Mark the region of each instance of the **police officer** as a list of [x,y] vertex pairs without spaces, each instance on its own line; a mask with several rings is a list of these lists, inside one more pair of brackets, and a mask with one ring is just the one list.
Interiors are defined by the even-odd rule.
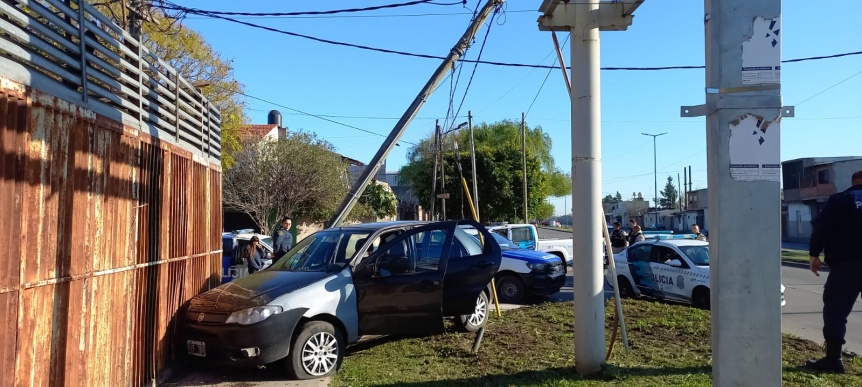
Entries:
[[291,220],[287,217],[283,217],[280,222],[278,228],[273,232],[274,250],[274,260],[277,260],[291,249],[293,242],[293,236],[289,231],[292,224]]
[[854,304],[862,291],[862,252],[858,241],[862,231],[862,170],[852,175],[852,186],[845,191],[831,196],[824,207],[812,223],[813,228],[810,244],[810,270],[818,276],[822,263],[819,257],[821,252],[825,252],[825,262],[830,269],[824,289],[823,298],[823,318],[824,322],[823,333],[826,344],[826,356],[821,359],[808,361],[806,365],[811,370],[843,373],[842,347],[845,343],[846,323]]
[[700,232],[700,230],[699,225],[695,224],[693,224],[691,229],[692,233],[696,235],[695,239],[701,241],[707,241],[707,239],[705,235]]
[[624,250],[629,244],[628,240],[628,236],[626,232],[622,230],[620,222],[613,222],[613,228],[614,230],[610,237],[611,241],[612,250],[614,254],[617,254]]

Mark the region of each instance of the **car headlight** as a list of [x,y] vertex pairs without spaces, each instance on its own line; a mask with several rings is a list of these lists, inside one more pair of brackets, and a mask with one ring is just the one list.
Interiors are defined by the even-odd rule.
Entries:
[[545,271],[549,265],[545,263],[527,263],[528,268],[529,268],[533,271]]
[[242,325],[251,325],[262,321],[273,315],[281,313],[284,309],[280,306],[261,306],[240,310],[232,313],[225,322],[225,324],[229,324],[234,323]]

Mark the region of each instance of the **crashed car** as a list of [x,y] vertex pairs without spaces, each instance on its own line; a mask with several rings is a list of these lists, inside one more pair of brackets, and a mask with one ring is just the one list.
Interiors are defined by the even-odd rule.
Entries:
[[[190,358],[211,365],[259,366],[283,360],[291,377],[298,379],[310,379],[334,374],[341,364],[347,346],[365,335],[426,336],[444,332],[444,317],[452,317],[457,328],[468,331],[477,331],[486,324],[489,314],[490,282],[501,265],[501,250],[497,243],[482,243],[494,239],[484,227],[474,222],[465,220],[437,222],[397,222],[361,224],[323,230],[305,238],[267,269],[235,280],[199,295],[190,300],[181,325],[180,337]],[[469,226],[485,238],[475,239],[459,226]]]

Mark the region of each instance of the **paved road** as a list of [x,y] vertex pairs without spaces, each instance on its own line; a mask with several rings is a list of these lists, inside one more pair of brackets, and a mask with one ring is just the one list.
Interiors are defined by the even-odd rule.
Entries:
[[[823,287],[828,273],[822,272],[819,278],[803,267],[782,266],[782,283],[786,286],[785,295],[788,304],[782,309],[782,331],[806,339],[819,343],[823,343],[822,332],[822,297]],[[848,320],[846,340],[846,350],[862,354],[862,298],[856,304]],[[571,233],[546,229],[539,229],[540,238],[569,238]],[[552,297],[554,299],[566,299],[571,300],[571,288],[569,287],[559,294]],[[807,250],[807,244],[785,244],[784,248]],[[606,298],[612,296],[606,283]],[[566,285],[571,287],[571,274]]]

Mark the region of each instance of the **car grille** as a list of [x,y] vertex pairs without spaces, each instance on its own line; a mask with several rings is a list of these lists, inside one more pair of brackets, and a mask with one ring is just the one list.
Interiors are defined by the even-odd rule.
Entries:
[[190,311],[186,313],[186,320],[204,324],[220,324],[224,323],[227,319],[229,315],[224,313],[220,313],[198,312]]

